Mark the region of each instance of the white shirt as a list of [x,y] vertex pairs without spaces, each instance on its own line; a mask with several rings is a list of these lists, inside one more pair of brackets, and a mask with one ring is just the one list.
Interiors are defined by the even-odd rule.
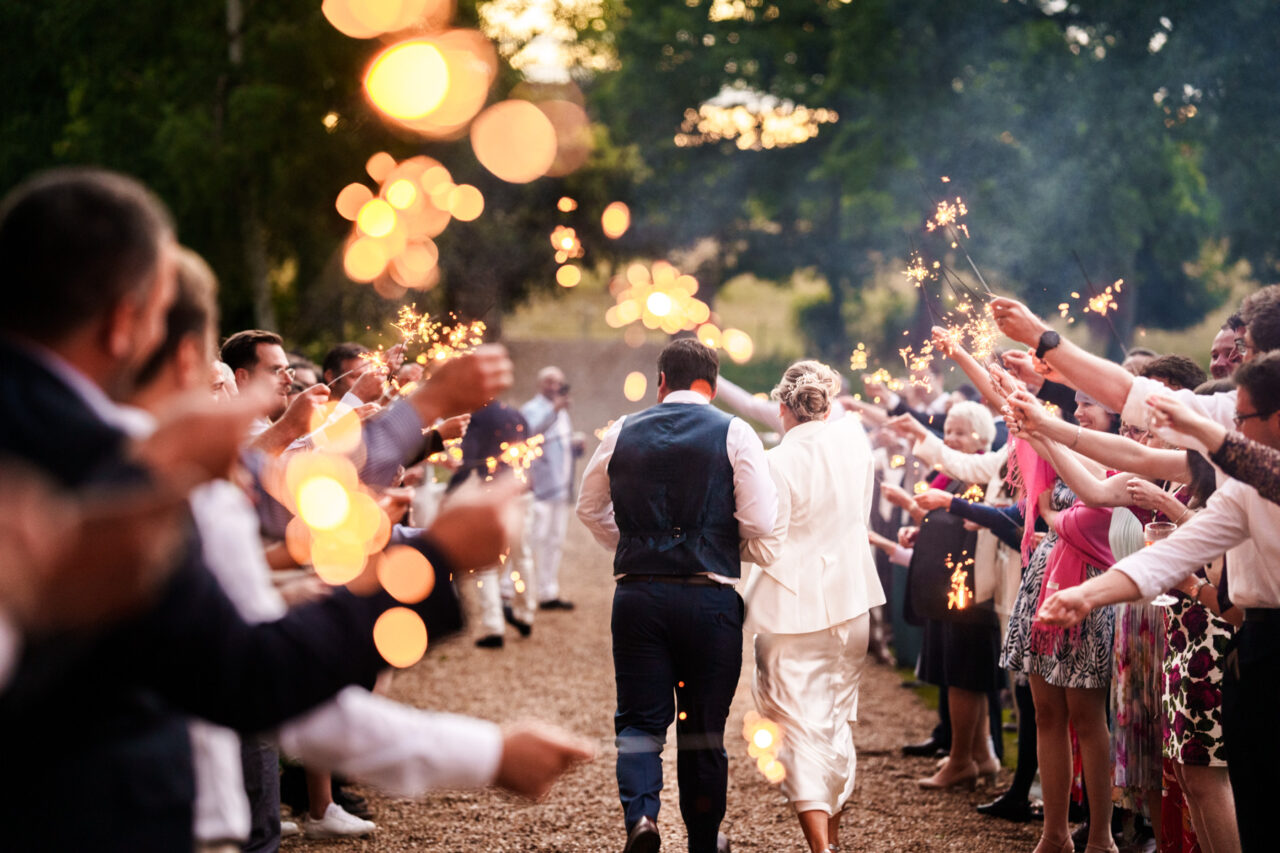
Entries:
[[[1235,419],[1237,394],[1236,390],[1205,395],[1200,395],[1189,389],[1172,390],[1162,383],[1146,377],[1134,377],[1123,407],[1122,419],[1127,423],[1148,427],[1152,410],[1145,401],[1154,394],[1170,396],[1204,416],[1220,424],[1230,431],[1236,429]],[[1217,483],[1220,487],[1229,477],[1215,466],[1217,474]]]
[[21,650],[21,634],[18,628],[4,611],[0,609],[0,692],[2,692],[17,665]]
[[1232,602],[1239,607],[1280,608],[1280,506],[1261,497],[1255,489],[1238,480],[1230,479],[1216,491],[1203,509],[1166,539],[1144,548],[1116,563],[1113,570],[1122,572],[1138,585],[1144,599],[1149,599],[1175,585],[1199,567],[1212,561],[1224,553],[1228,553],[1229,589]]
[[[743,420],[735,417],[730,421],[726,438],[726,452],[733,470],[735,513],[741,539],[753,539],[768,534],[772,529],[777,513],[777,494],[760,439]],[[608,468],[620,432],[625,421],[623,416],[609,428],[585,469],[576,509],[578,517],[602,546],[611,551],[616,551],[619,538],[611,495]],[[669,393],[661,405],[709,405],[709,400],[697,391],[683,390]],[[720,582],[733,583],[734,579],[715,576]]]
[[[415,710],[351,686],[327,702],[283,725],[275,734],[281,749],[311,765],[360,778],[397,796],[418,795],[434,787],[480,787],[491,783],[496,775],[502,749],[501,733],[495,724],[463,717]],[[258,520],[251,504],[241,490],[225,480],[198,487],[191,495],[192,512],[201,534],[205,561],[243,617],[251,621],[269,621],[285,613],[285,604],[269,581],[270,573],[258,536]],[[196,761],[196,838],[203,840],[242,839],[248,836],[249,814],[240,771],[238,739],[232,731],[229,739],[211,731],[220,727],[194,721],[193,746],[199,749]]]

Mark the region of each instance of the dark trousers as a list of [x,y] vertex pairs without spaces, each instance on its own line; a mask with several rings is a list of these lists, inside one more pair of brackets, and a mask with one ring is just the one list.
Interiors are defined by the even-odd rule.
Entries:
[[275,749],[256,736],[241,735],[241,756],[245,787],[251,810],[250,838],[243,847],[244,853],[274,853],[279,850],[281,841],[280,814],[279,757]]
[[[1280,618],[1256,621],[1246,617],[1245,623],[1236,633],[1227,657],[1223,688],[1223,735],[1243,853],[1276,850],[1274,777],[1280,764],[1280,742],[1275,728],[1280,717]],[[1280,617],[1280,613],[1270,610],[1270,615]]]
[[618,751],[617,776],[627,831],[642,817],[657,818],[663,784],[661,753],[670,724],[676,720],[681,815],[687,827],[689,853],[714,853],[719,826],[725,813],[728,763],[722,735],[741,669],[743,601],[730,587],[691,586],[654,582],[631,582],[616,587],[612,613],[612,634],[617,693],[615,724]]

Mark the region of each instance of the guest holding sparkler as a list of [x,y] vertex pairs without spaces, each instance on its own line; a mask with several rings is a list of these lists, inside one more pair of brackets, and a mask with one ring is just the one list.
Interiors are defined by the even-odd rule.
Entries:
[[[1076,730],[1090,810],[1088,850],[1113,851],[1110,829],[1112,805],[1106,793],[1111,787],[1110,736],[1106,726],[1114,631],[1114,611],[1107,607],[1096,612],[1088,625],[1071,634],[1049,631],[1033,622],[1038,603],[1054,590],[1078,584],[1101,573],[1113,560],[1107,540],[1111,511],[1085,507],[1046,459],[1021,440],[1010,453],[1027,497],[1028,517],[1022,550],[1028,562],[1008,628],[1001,666],[1028,675],[1035,703],[1038,751],[1045,805],[1044,830],[1035,853],[1069,853],[1073,849],[1067,817],[1071,776],[1071,750],[1067,722]],[[1116,415],[1088,397],[1078,395],[1076,415],[1079,429],[1110,431],[1116,427]],[[1043,516],[1052,530],[1033,551],[1032,517]],[[1008,397],[1017,382],[1000,368],[992,368]],[[1016,435],[1021,424],[1011,421],[1010,432]]]
[[800,361],[788,368],[772,394],[784,432],[781,443],[766,454],[779,497],[777,518],[769,535],[742,543],[742,558],[753,562],[746,586],[747,628],[754,631],[755,671],[752,688],[758,712],[779,725],[783,733],[779,760],[787,771],[780,787],[795,809],[812,853],[836,849],[840,818],[853,791],[856,762],[852,731],[862,668],[868,646],[871,608],[886,601],[866,539],[874,476],[870,443],[854,417],[829,423],[840,381],[832,369],[815,361]]

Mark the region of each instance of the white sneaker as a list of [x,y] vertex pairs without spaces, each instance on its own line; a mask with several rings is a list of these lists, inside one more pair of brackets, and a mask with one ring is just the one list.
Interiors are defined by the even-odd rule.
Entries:
[[301,834],[301,830],[296,822],[288,820],[282,820],[280,823],[281,837],[286,838],[296,836]]
[[329,803],[323,818],[318,820],[307,816],[303,825],[305,837],[316,839],[367,836],[377,828],[374,823],[354,816],[335,803]]

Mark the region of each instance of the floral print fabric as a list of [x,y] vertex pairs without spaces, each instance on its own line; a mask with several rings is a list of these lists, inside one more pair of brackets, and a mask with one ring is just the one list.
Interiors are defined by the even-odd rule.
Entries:
[[1177,603],[1166,609],[1166,640],[1164,714],[1166,756],[1184,764],[1203,766],[1225,766],[1221,723],[1223,663],[1234,628],[1204,606],[1177,592]]

